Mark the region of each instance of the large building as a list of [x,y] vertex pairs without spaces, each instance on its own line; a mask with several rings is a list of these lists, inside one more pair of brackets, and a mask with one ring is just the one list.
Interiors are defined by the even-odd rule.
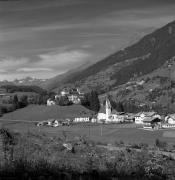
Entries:
[[144,119],[147,118],[157,118],[161,119],[161,116],[159,115],[155,112],[139,112],[141,113],[137,113],[135,116],[135,123],[138,124],[143,124],[144,123]]

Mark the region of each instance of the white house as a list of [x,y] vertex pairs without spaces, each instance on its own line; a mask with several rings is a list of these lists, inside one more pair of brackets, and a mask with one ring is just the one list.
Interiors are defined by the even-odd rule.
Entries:
[[171,114],[165,117],[165,121],[169,124],[175,124],[175,114]]
[[68,95],[68,97],[69,101],[70,101],[75,104],[80,104],[81,102],[81,100],[78,95],[70,94],[72,95]]
[[161,116],[159,115],[155,112],[142,112],[135,115],[135,123],[138,124],[143,124],[143,120],[148,117],[152,117],[161,119]]
[[47,106],[57,105],[56,104],[56,102],[50,98],[47,100]]
[[65,89],[63,89],[60,94],[62,95],[60,96],[66,96],[70,94],[70,92]]
[[125,115],[123,115],[115,110],[112,110],[110,119],[112,123],[113,122],[115,123],[124,122],[125,118]]

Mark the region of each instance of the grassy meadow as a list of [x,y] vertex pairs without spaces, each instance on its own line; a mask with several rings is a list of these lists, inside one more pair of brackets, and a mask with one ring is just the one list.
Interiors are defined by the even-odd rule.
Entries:
[[[123,147],[128,144],[132,145],[131,148],[135,145],[147,144],[151,147],[155,146],[156,139],[159,139],[168,143],[174,144],[174,138],[164,137],[165,130],[155,131],[147,131],[133,124],[107,124],[109,125],[86,123],[72,124],[71,126],[49,127],[44,126],[40,127],[36,127],[36,121],[44,120],[50,118],[55,118],[72,117],[78,113],[86,112],[86,109],[80,106],[68,107],[61,107],[55,106],[51,107],[43,106],[30,106],[5,115],[0,119],[1,129],[6,129],[14,135],[14,138],[8,134],[9,141],[4,141],[5,145],[3,149],[3,154],[0,150],[0,179],[39,179],[48,179],[75,180],[100,179],[109,180],[113,179],[124,180],[142,180],[153,179],[157,180],[172,179],[175,177],[174,167],[175,161],[170,157],[166,157],[147,151],[143,145],[139,151],[129,148],[110,151],[102,146],[96,146],[111,144],[116,147],[120,146]],[[73,148],[70,152],[62,145],[65,143],[70,143]]]
[[9,113],[3,115],[3,119],[17,120],[30,121],[41,121],[46,120],[52,118],[56,119],[69,118],[73,118],[81,116],[90,116],[94,113],[93,112],[80,105],[64,106],[60,106],[54,105],[56,106],[37,105],[30,105],[26,107],[21,109],[17,109],[16,111]]
[[170,131],[168,130],[150,131],[144,130],[140,127],[139,127],[134,124],[110,124],[106,125],[96,124],[86,124],[88,123],[82,124],[74,124],[69,127],[65,126],[57,127],[36,127],[36,121],[46,120],[50,118],[60,119],[65,118],[71,118],[82,115],[88,115],[92,113],[91,111],[79,105],[67,106],[68,107],[60,106],[52,106],[50,107],[42,105],[29,105],[28,107],[9,113],[5,114],[1,118],[0,122],[3,127],[7,128],[16,132],[22,133],[29,132],[44,133],[49,136],[56,136],[60,137],[63,133],[67,136],[68,140],[77,136],[85,136],[92,140],[96,142],[107,144],[114,144],[117,142],[123,141],[124,143],[129,144],[146,143],[151,146],[154,146],[156,138],[167,142],[168,143],[174,143],[175,139],[163,135],[165,133]]
[[156,139],[160,139],[169,143],[174,143],[175,138],[164,137],[164,132],[167,132],[168,130],[151,131],[147,131],[140,128],[136,128],[134,124],[113,124],[109,125],[81,124],[73,125],[69,127],[65,126],[57,127],[38,127],[34,124],[36,123],[22,122],[3,122],[5,121],[1,122],[1,123],[3,127],[7,128],[16,132],[23,133],[28,132],[45,134],[51,137],[60,137],[64,134],[66,135],[68,139],[71,139],[77,136],[85,136],[94,141],[98,143],[106,144],[110,143],[111,144],[122,141],[127,144],[131,144],[146,143],[151,146],[154,146],[155,142]]

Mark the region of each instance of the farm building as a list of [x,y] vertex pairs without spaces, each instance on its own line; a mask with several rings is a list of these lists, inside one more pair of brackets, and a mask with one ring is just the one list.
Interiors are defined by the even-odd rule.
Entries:
[[73,122],[90,122],[91,117],[87,115],[88,116],[84,116],[80,115],[80,117],[76,117]]

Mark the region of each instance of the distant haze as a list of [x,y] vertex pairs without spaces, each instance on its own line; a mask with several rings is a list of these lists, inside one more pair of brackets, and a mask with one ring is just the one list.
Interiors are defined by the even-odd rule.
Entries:
[[0,80],[12,80],[16,78],[22,78],[28,76],[39,78],[49,78],[77,67],[88,62],[95,62],[114,52],[119,49],[123,48],[132,43],[142,36],[162,26],[175,19],[175,0],[20,0],[18,1],[0,1]]

